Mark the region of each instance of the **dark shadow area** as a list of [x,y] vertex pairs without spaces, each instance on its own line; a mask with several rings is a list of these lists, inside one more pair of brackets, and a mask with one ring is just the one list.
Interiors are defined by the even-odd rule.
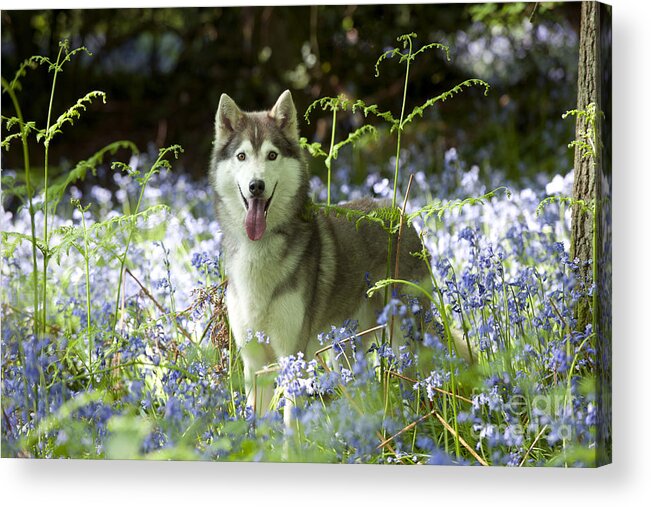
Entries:
[[[427,111],[424,119],[408,140],[416,151],[423,152],[422,171],[442,171],[444,150],[456,146],[465,161],[481,164],[484,170],[502,170],[510,180],[541,174],[562,174],[571,168],[571,153],[565,146],[573,137],[573,123],[561,120],[561,114],[575,105],[577,47],[578,3],[551,4],[518,3],[508,4],[399,5],[62,10],[2,11],[2,76],[10,81],[21,62],[34,54],[55,58],[60,40],[68,39],[72,48],[86,46],[94,55],[77,55],[58,78],[54,118],[89,90],[106,91],[107,104],[94,103],[79,121],[52,144],[50,158],[60,172],[116,139],[130,139],[142,150],[178,143],[186,149],[180,164],[195,177],[204,177],[211,146],[214,115],[221,92],[226,92],[246,109],[268,108],[283,89],[291,89],[300,115],[314,99],[342,93],[399,113],[403,86],[403,66],[394,61],[383,62],[380,77],[375,77],[374,65],[381,52],[397,45],[396,36],[415,31],[419,46],[434,41],[451,46],[450,62],[441,51],[430,51],[412,66],[407,107],[412,107],[472,76],[486,80],[492,87],[487,97],[477,88]],[[38,126],[45,126],[52,75],[41,67],[22,78],[21,100],[25,118],[36,120]],[[324,113],[309,125],[302,121],[301,133],[310,140],[327,142],[330,118]],[[383,168],[395,147],[377,148],[363,160]],[[20,149],[3,154],[6,169],[22,165]],[[339,131],[350,130],[357,119],[341,114]],[[13,107],[6,93],[2,94],[2,108],[5,116],[13,114]],[[32,164],[42,165],[42,149],[32,149]]]

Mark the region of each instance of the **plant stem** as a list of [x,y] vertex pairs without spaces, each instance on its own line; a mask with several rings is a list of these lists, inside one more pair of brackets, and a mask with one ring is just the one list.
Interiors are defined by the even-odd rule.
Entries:
[[[442,293],[436,281],[435,277],[432,277],[435,289],[438,295],[440,307],[439,308],[439,312],[442,318],[444,328],[447,341],[448,353],[451,358],[452,354],[452,351],[454,347],[453,342],[452,333]],[[455,441],[455,448],[457,459],[460,455],[460,444],[458,435],[457,406],[456,400],[453,398],[449,400],[451,404],[453,412],[453,418]],[[449,361],[450,381],[450,390],[456,397],[456,383],[454,367],[451,360]]]
[[400,119],[398,127],[397,140],[396,159],[394,177],[394,184],[392,200],[392,207],[395,207],[397,195],[397,185],[399,172],[401,139],[401,135],[403,128],[404,115],[406,103],[410,64],[413,47],[411,37],[408,37],[409,49],[406,67],[405,78],[403,90],[403,98]]
[[57,78],[60,68],[60,61],[64,46],[60,45],[59,51],[54,69],[54,73],[52,85],[45,132],[44,146],[45,150],[44,161],[44,232],[43,239],[45,247],[43,254],[43,286],[42,306],[43,308],[42,315],[43,331],[47,318],[47,267],[49,259],[48,226],[48,174],[49,146],[51,139],[48,132],[50,127],[52,110]]
[[[129,225],[129,232],[125,246],[124,252],[120,258],[120,263],[117,290],[115,308],[114,320],[112,328],[115,333],[117,326],[120,303],[121,292],[128,252],[135,230],[135,225],[132,221]],[[131,214],[132,218],[136,216],[139,212],[146,186],[149,180],[159,166],[161,161],[169,149],[161,149],[158,157],[140,184],[140,191],[137,203],[135,208]]]
[[88,233],[85,218],[85,213],[83,208],[80,204],[79,209],[82,215],[82,220],[84,235],[84,248],[85,270],[86,292],[87,331],[88,345],[88,366],[89,376],[92,376],[92,352],[94,348],[94,341],[91,332],[91,305],[90,282],[89,256]]
[[[412,44],[411,37],[408,37],[409,49],[407,60],[404,85],[403,88],[403,97],[400,118],[398,127],[396,153],[393,190],[392,199],[392,208],[396,208],[397,192],[397,185],[399,173],[400,161],[401,135],[403,127],[404,115],[406,104],[407,92],[411,57],[413,48]],[[392,279],[391,266],[391,261],[393,248],[392,233],[394,224],[392,215],[390,222],[388,242],[386,277]],[[389,285],[384,290],[384,304],[388,304],[389,292]],[[389,334],[389,346],[392,342],[392,328]],[[383,330],[383,343],[385,340],[385,333]]]
[[[30,219],[33,269],[32,275],[33,295],[33,329],[34,339],[37,339],[39,332],[39,304],[38,281],[38,268],[36,248],[36,238],[35,211],[33,205],[33,190],[31,184],[29,153],[27,138],[27,132],[25,128],[22,112],[17,98],[13,89],[5,79],[1,77],[1,82],[4,89],[8,92],[13,104],[18,118],[21,131],[21,140],[23,149],[26,189],[27,194]],[[19,357],[24,369],[26,364],[23,340],[18,339],[18,345]],[[36,415],[37,412],[37,404],[38,394],[36,384],[33,387],[33,410]],[[28,383],[23,381],[25,401],[29,399],[28,392]]]
[[327,205],[330,206],[331,202],[331,169],[333,154],[335,139],[336,124],[337,110],[338,105],[336,103],[332,105],[333,109],[333,113],[331,135],[331,142],[329,152],[325,162],[328,171],[327,176]]
[[[13,104],[18,118],[21,131],[21,138],[23,150],[26,189],[30,219],[33,269],[32,276],[34,309],[33,314],[34,336],[38,336],[39,332],[39,317],[38,268],[37,258],[36,237],[35,212],[33,204],[33,190],[31,182],[31,175],[29,153],[27,138],[22,111],[14,91],[6,80],[2,77],[2,86],[8,92]],[[19,342],[22,350],[22,341]]]

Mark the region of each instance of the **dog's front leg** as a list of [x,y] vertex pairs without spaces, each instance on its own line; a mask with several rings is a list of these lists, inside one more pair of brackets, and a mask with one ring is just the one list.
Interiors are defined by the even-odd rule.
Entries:
[[267,345],[254,342],[248,342],[241,350],[241,354],[243,362],[245,386],[248,406],[252,407],[258,417],[264,414],[269,410],[274,392],[274,386],[275,370],[265,374],[267,365],[273,361],[273,357]]

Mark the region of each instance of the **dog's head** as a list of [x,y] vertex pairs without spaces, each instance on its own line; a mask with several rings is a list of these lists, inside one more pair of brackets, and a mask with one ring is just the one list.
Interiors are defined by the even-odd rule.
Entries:
[[296,111],[290,91],[286,90],[280,96],[271,110],[260,112],[242,112],[235,102],[225,93],[221,96],[215,120],[215,135],[211,174],[211,183],[216,192],[220,217],[226,214],[232,223],[240,224],[250,240],[255,241],[262,239],[268,228],[272,230],[295,216],[296,210],[304,203],[307,187],[307,174],[299,142]]

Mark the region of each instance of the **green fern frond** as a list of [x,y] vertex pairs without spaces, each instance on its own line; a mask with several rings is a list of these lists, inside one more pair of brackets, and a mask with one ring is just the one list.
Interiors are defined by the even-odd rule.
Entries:
[[301,148],[308,151],[312,157],[327,157],[327,152],[323,151],[321,143],[317,142],[311,143],[308,142],[307,138],[301,137],[299,140],[299,144]]
[[367,294],[370,298],[377,292],[390,286],[399,284],[404,285],[411,288],[412,290],[421,294],[434,303],[434,300],[431,294],[421,286],[417,284],[407,280],[401,279],[385,278],[377,281],[374,285],[367,290]]
[[377,129],[371,125],[365,125],[361,127],[350,133],[346,139],[334,145],[332,152],[332,158],[337,160],[338,153],[340,149],[347,145],[355,142],[365,135],[368,134],[377,135]]
[[106,94],[101,91],[91,91],[81,98],[72,106],[62,114],[59,117],[54,124],[47,129],[40,130],[37,136],[37,142],[44,138],[44,144],[47,146],[55,135],[62,132],[62,126],[66,123],[74,124],[74,120],[80,118],[81,114],[80,112],[86,110],[87,105],[91,104],[94,98],[100,97],[105,104],[106,102]]
[[87,159],[79,162],[76,166],[59,180],[50,186],[48,191],[54,210],[56,208],[68,186],[85,178],[88,171],[95,175],[97,166],[102,164],[106,155],[114,155],[118,150],[123,149],[129,150],[133,154],[137,154],[138,150],[134,143],[127,141],[116,141],[106,146]]
[[395,233],[398,229],[401,212],[399,208],[395,207],[387,206],[375,208],[367,212],[357,209],[351,208],[347,206],[320,204],[309,202],[307,210],[308,216],[317,213],[322,213],[327,216],[331,213],[338,217],[342,217],[351,222],[355,222],[356,227],[358,230],[363,221],[369,221],[378,225],[388,233]]
[[163,148],[159,149],[159,154],[157,160],[152,167],[152,171],[156,171],[157,172],[163,169],[171,170],[171,163],[165,157],[170,154],[173,154],[174,159],[178,159],[180,154],[184,153],[184,149],[180,145],[176,144]]
[[121,228],[126,225],[133,225],[140,219],[147,220],[152,216],[161,212],[170,213],[170,207],[164,204],[158,204],[149,207],[137,213],[116,216],[94,224],[89,227],[89,231],[101,233],[106,229],[114,226]]
[[390,50],[385,51],[377,60],[375,64],[375,76],[376,78],[380,76],[380,72],[379,67],[381,62],[388,58],[392,58],[397,55],[400,55],[400,61],[403,61],[407,56],[408,58],[408,53],[402,53],[399,48],[395,48]]
[[[396,54],[400,56],[399,63],[402,63],[406,61],[414,61],[418,55],[432,49],[439,49],[445,53],[446,60],[450,62],[450,56],[449,47],[440,43],[430,43],[425,45],[415,52],[410,51],[406,53],[404,53],[398,48],[391,49],[384,52],[377,60],[375,64],[375,78],[380,76],[379,67],[381,62],[389,58],[393,58]],[[412,39],[417,38],[417,34],[412,32],[408,34],[404,34],[397,37],[397,41],[402,43],[403,49],[406,49],[409,44],[412,43]]]
[[351,100],[342,95],[337,97],[324,97],[315,101],[307,108],[304,116],[309,125],[310,117],[314,110],[319,106],[324,111],[332,111],[336,110],[347,111],[349,108],[352,113],[361,112],[366,117],[371,114],[393,124],[397,123],[390,111],[381,112],[376,104],[367,106],[362,99]]
[[413,120],[417,116],[422,117],[425,110],[438,102],[443,102],[452,97],[462,92],[465,88],[469,88],[475,86],[482,86],[485,88],[484,95],[487,95],[490,85],[482,80],[473,78],[464,81],[458,84],[449,90],[435,97],[429,99],[420,106],[415,107],[402,123],[402,128]]
[[361,111],[364,117],[368,117],[369,113],[384,120],[389,123],[394,124],[398,123],[398,120],[395,119],[390,111],[383,112],[378,110],[378,106],[374,104],[368,107],[363,101],[359,99],[352,103],[351,110],[353,112]]
[[79,47],[72,50],[68,49],[70,45],[68,39],[61,41],[60,40],[59,45],[60,51],[63,51],[64,55],[62,59],[58,59],[57,62],[52,63],[52,62],[48,60],[50,64],[48,71],[61,72],[63,71],[63,65],[71,60],[71,58],[80,52],[85,52],[88,56],[92,56],[92,53],[84,46]]
[[139,176],[139,172],[134,168],[127,164],[121,161],[115,161],[111,163],[111,170],[115,171],[119,171],[123,172],[132,177],[135,178]]
[[[111,250],[112,230],[124,230],[124,226],[129,227],[134,225],[140,220],[146,222],[151,217],[162,212],[168,214],[170,210],[168,206],[162,204],[158,204],[150,207],[140,212],[128,215],[119,215],[91,225],[86,231],[81,227],[77,227],[68,225],[59,227],[53,231],[52,239],[56,240],[58,237],[58,242],[49,248],[49,256],[59,263],[63,254],[68,255],[71,248],[78,248],[77,242],[84,239],[86,234],[89,238],[94,238],[95,248],[100,248],[106,250]],[[118,258],[118,254],[113,253],[113,257]],[[31,236],[26,237],[31,241]]]
[[447,212],[455,210],[459,210],[468,205],[483,205],[488,200],[496,196],[498,192],[503,191],[509,199],[511,196],[511,192],[507,187],[501,186],[479,197],[470,197],[462,200],[458,199],[451,201],[445,201],[438,200],[419,209],[407,215],[407,222],[410,226],[414,220],[419,217],[426,219],[432,216],[436,215],[439,220]]
[[18,139],[22,137],[22,132],[18,132],[5,137],[2,139],[1,148],[6,149],[4,150],[8,151],[10,145],[13,140]]
[[398,232],[400,220],[401,212],[399,208],[390,206],[384,207],[376,208],[367,213],[363,213],[356,221],[356,227],[359,228],[360,224],[365,220],[373,222],[379,225],[387,232],[393,234]]
[[33,243],[43,255],[46,255],[48,251],[47,247],[44,241],[39,238],[34,238],[30,235],[11,231],[1,231],[3,255],[8,258],[11,258],[16,248],[24,242]]
[[310,116],[315,109],[320,106],[323,111],[331,110],[329,111],[341,110],[345,110],[348,101],[343,95],[336,97],[323,97],[312,102],[308,107],[305,112],[304,117],[307,123],[310,124]]
[[396,40],[399,42],[403,42],[403,47],[407,47],[406,46],[411,39],[416,38],[418,37],[417,33],[413,32],[410,33],[402,34],[398,36]]
[[27,185],[18,183],[14,176],[3,176],[0,178],[3,198],[9,196],[14,196],[20,199],[24,204],[27,193]]
[[26,75],[28,69],[34,69],[41,65],[47,64],[52,66],[52,62],[47,57],[39,56],[32,56],[22,62],[15,74],[9,85],[13,90],[18,91],[22,91],[22,86],[19,80]]
[[422,47],[411,56],[411,60],[414,60],[418,54],[422,53],[431,49],[439,49],[445,53],[446,60],[450,62],[450,52],[449,47],[443,44],[439,43],[431,43]]
[[535,212],[536,216],[540,216],[546,206],[551,203],[566,204],[570,206],[577,206],[585,213],[594,213],[595,205],[594,200],[587,201],[566,196],[551,196],[542,200],[537,207]]
[[8,117],[2,116],[1,118],[5,125],[6,130],[10,130],[16,125],[22,127],[20,132],[15,133],[5,137],[2,140],[1,147],[8,151],[10,143],[15,139],[22,137],[27,137],[30,131],[36,130],[35,122],[32,121],[22,124],[20,119],[17,117]]
[[6,130],[8,131],[12,129],[14,125],[19,125],[20,127],[21,122],[20,118],[16,117],[17,116],[11,117],[7,117],[3,115],[0,118],[5,125]]
[[595,158],[599,142],[597,130],[597,119],[605,117],[603,111],[598,111],[594,102],[587,105],[585,110],[574,109],[565,112],[562,116],[563,119],[573,116],[579,119],[584,119],[586,128],[577,131],[577,139],[568,144],[568,149],[577,148],[582,159],[591,158]]

